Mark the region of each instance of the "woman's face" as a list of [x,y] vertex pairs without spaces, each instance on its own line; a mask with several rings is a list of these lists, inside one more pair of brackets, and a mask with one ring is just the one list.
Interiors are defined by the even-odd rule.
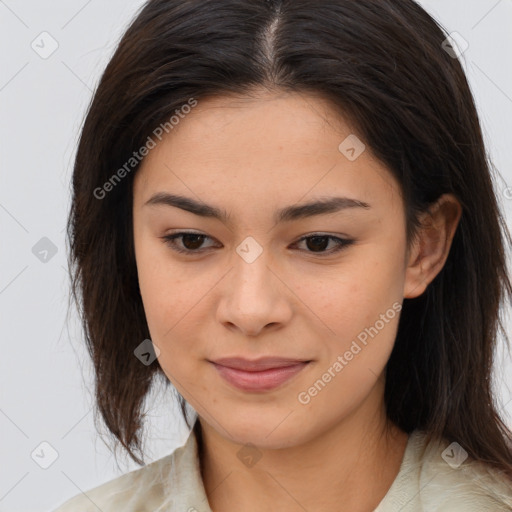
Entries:
[[[323,433],[359,410],[369,418],[381,413],[383,401],[384,369],[394,344],[403,297],[423,292],[408,279],[404,209],[397,182],[323,99],[296,94],[267,95],[254,99],[214,98],[200,101],[147,155],[135,178],[133,205],[134,236],[139,283],[152,341],[160,352],[158,362],[171,382],[210,426],[224,437],[238,443],[250,442],[263,447],[280,447],[298,444]],[[212,361],[234,356],[253,361],[268,356],[309,362],[292,367],[286,381],[278,382],[287,369],[256,374],[228,371],[238,382],[232,384]],[[161,202],[146,204],[158,192],[183,197],[202,206],[205,214],[211,209],[226,214],[227,218],[203,215]],[[326,212],[314,207],[278,218],[280,211],[334,198],[348,198]],[[185,231],[196,233],[203,237],[183,236],[167,242],[163,237]]]

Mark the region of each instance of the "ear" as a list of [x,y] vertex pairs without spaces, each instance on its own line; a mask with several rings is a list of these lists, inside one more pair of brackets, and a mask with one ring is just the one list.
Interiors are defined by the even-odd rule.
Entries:
[[462,207],[453,194],[444,194],[425,212],[420,217],[421,226],[418,231],[412,246],[408,252],[404,286],[404,298],[414,298],[420,296],[444,266],[449,253],[452,241],[462,213]]

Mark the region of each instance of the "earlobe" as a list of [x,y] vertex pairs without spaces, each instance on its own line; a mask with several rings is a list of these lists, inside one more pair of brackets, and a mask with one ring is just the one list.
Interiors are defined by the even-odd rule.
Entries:
[[453,194],[444,194],[425,212],[420,217],[421,226],[413,243],[409,254],[405,276],[404,289],[404,298],[415,298],[421,295],[442,269],[448,257],[451,246],[462,212],[462,208],[459,202]]

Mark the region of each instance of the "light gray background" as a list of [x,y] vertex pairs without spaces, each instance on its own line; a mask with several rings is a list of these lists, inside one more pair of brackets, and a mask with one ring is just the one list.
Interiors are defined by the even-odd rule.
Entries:
[[[84,112],[99,77],[126,26],[143,2],[120,0],[64,0],[49,2],[30,0],[0,0],[0,40],[2,51],[0,66],[0,158],[2,185],[0,189],[1,257],[0,289],[2,357],[0,361],[0,512],[49,511],[69,497],[138,467],[130,462],[119,467],[94,428],[92,411],[92,373],[82,342],[81,330],[74,308],[66,324],[68,292],[64,230],[69,205],[71,165]],[[438,19],[449,32],[456,31],[470,44],[462,59],[476,98],[490,154],[503,179],[497,182],[498,194],[510,227],[512,216],[512,187],[511,159],[512,69],[509,62],[512,45],[512,2],[508,0],[422,0],[422,5]],[[159,394],[153,410],[148,442],[149,461],[162,457],[184,442],[188,433],[170,397]],[[496,370],[498,397],[510,425],[512,412],[512,364],[501,343]],[[41,469],[30,455],[44,441],[50,443],[59,456],[48,469]],[[58,49],[48,58],[43,60],[30,46],[46,30],[58,42]],[[56,246],[57,253],[43,264],[31,250],[45,236]],[[507,326],[511,325],[509,308]]]

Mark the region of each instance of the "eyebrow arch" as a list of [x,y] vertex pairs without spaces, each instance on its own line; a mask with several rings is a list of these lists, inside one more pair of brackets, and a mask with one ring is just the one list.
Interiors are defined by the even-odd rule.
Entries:
[[[277,211],[274,215],[274,223],[288,222],[318,215],[334,213],[350,208],[357,208],[370,209],[371,207],[368,203],[358,200],[346,197],[331,197],[327,196],[308,203],[288,206]],[[227,224],[231,218],[227,211],[187,197],[163,192],[159,192],[152,196],[144,205],[164,205],[179,208],[197,215],[204,217],[208,217],[217,219]]]

